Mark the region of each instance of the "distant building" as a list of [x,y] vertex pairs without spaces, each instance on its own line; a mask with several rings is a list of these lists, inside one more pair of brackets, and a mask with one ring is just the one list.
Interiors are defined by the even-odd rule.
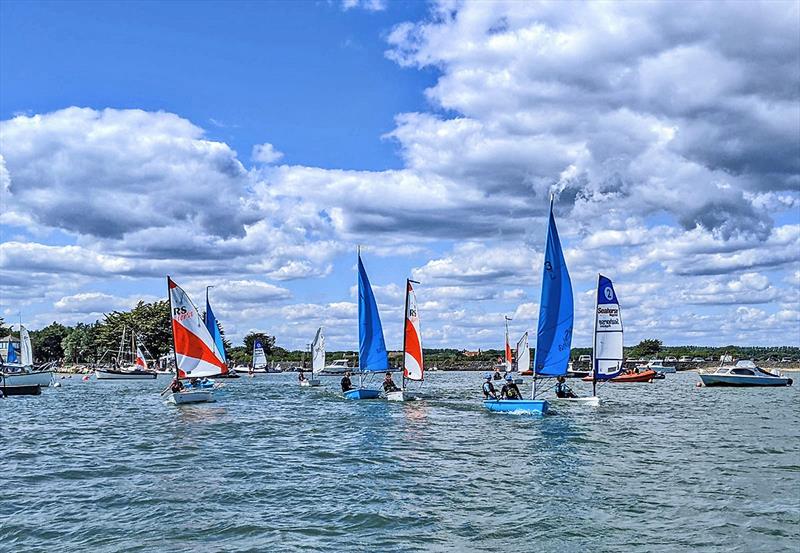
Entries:
[[480,355],[482,350],[478,349],[477,351],[473,351],[463,350],[462,354],[467,357],[476,357]]
[[19,339],[10,335],[0,338],[0,356],[3,362],[7,362],[7,356],[9,347],[9,343],[13,343],[15,349],[19,356],[20,347],[20,343]]

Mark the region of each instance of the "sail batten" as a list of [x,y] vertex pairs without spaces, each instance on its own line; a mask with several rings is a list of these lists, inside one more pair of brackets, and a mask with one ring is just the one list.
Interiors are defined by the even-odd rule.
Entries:
[[359,370],[363,372],[373,372],[384,371],[389,368],[388,353],[386,349],[382,327],[377,304],[359,253],[358,257],[359,329]]
[[593,351],[593,369],[596,380],[605,380],[616,377],[622,370],[624,357],[623,352],[623,330],[620,306],[611,280],[602,275],[598,275],[598,283],[596,298]]
[[404,331],[404,378],[409,380],[422,381],[424,378],[424,368],[420,324],[416,296],[411,281],[407,281],[406,302],[406,309]]
[[536,346],[534,361],[534,371],[536,375],[547,376],[561,376],[566,374],[570,355],[574,314],[573,296],[571,282],[564,257],[554,217],[551,203],[546,244]]
[[178,378],[188,378],[218,375],[228,373],[227,365],[219,356],[213,338],[206,327],[196,307],[184,290],[167,276],[170,301],[175,358]]

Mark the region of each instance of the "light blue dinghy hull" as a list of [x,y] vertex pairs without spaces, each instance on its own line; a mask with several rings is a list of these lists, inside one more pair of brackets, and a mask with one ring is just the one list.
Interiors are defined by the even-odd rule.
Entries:
[[489,411],[496,412],[524,412],[532,414],[538,414],[543,415],[547,413],[549,405],[546,400],[484,400],[483,404]]
[[375,390],[364,388],[356,389],[349,390],[343,393],[344,397],[347,399],[356,400],[373,399],[377,399],[381,396],[379,390]]

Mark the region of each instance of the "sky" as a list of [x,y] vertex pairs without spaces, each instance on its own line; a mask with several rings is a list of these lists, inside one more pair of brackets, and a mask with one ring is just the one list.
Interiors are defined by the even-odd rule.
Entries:
[[548,207],[550,194],[575,294],[574,348],[590,346],[597,273],[612,278],[620,300],[627,345],[652,337],[671,345],[800,345],[800,2],[395,2],[379,0],[190,3],[0,2],[0,315],[35,329],[52,322],[93,322],[107,312],[166,297],[167,273],[202,306],[205,286],[226,333],[235,343],[250,331],[269,332],[283,348],[303,349],[322,324],[329,350],[357,348],[356,250],[359,246],[379,304],[388,348],[401,348],[404,279],[415,278],[425,347],[502,348],[507,315],[513,340],[536,328]]

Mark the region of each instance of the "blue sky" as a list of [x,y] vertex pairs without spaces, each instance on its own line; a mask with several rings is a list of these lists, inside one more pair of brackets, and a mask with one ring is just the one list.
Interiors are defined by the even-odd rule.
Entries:
[[652,336],[670,344],[800,344],[800,57],[800,7],[792,2],[753,6],[735,2],[626,4],[418,3],[346,0],[341,2],[67,3],[2,2],[0,10],[0,312],[10,320],[19,310],[33,329],[56,319],[67,323],[96,320],[103,312],[162,297],[167,272],[199,298],[206,284],[214,284],[215,311],[235,341],[251,329],[273,332],[284,347],[303,347],[323,324],[332,349],[356,346],[355,249],[359,243],[385,319],[388,346],[399,347],[403,279],[410,275],[423,282],[417,291],[426,346],[499,347],[504,315],[512,315],[514,336],[535,328],[548,196],[557,193],[556,212],[576,295],[575,346],[590,344],[593,281],[599,271],[613,279],[621,300],[628,344]]

